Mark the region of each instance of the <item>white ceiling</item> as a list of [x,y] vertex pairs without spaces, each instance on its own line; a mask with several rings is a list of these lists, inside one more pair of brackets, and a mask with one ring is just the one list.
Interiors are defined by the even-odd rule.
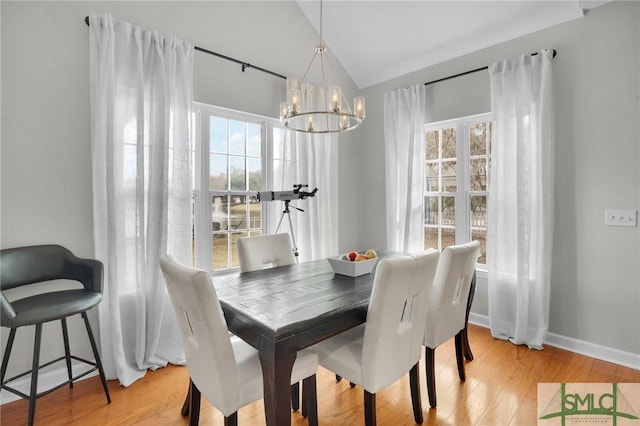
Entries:
[[[435,1],[431,0],[397,1],[388,1],[325,0],[323,4],[323,37],[329,50],[345,68],[360,89],[475,51],[564,22],[584,16],[583,11],[601,4],[606,1],[565,0],[519,0]],[[298,5],[314,27],[319,31],[320,1],[297,0]],[[314,46],[309,46],[311,55]]]

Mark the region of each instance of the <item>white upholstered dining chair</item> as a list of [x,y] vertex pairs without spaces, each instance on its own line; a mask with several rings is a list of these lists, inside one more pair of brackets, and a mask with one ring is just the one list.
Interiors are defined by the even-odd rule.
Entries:
[[289,265],[295,263],[295,258],[290,237],[288,233],[273,234],[249,237],[242,237],[237,239],[237,245],[240,273],[249,272],[272,267]]
[[[181,265],[169,256],[163,256],[159,261],[178,322],[184,346],[188,371],[191,379],[189,412],[191,416],[191,426],[198,424],[201,394],[225,416],[225,425],[236,425],[238,409],[263,397],[263,377],[258,351],[237,337],[229,334],[221,306],[209,274],[204,271]],[[302,380],[305,387],[304,394],[310,425],[317,425],[317,401],[315,379],[319,357],[308,349],[298,352],[291,376],[292,384]]]
[[420,424],[423,420],[419,388],[418,369],[425,326],[427,303],[439,256],[436,250],[431,250],[418,254],[381,259],[377,265],[365,324],[346,331],[311,347],[320,357],[320,365],[355,384],[364,387],[365,425],[370,426],[376,424],[375,394],[393,383],[409,372],[414,415],[415,422]]
[[426,378],[430,407],[436,408],[435,365],[435,351],[436,347],[454,337],[458,370],[460,380],[465,381],[463,345],[465,336],[463,334],[467,319],[467,303],[470,291],[470,287],[479,253],[480,244],[477,240],[469,243],[446,247],[440,257],[428,306],[425,333],[424,337]]

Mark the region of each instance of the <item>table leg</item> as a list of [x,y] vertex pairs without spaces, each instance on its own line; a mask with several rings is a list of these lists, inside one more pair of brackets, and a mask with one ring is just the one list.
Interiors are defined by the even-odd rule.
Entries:
[[191,400],[191,395],[192,383],[190,378],[189,382],[186,398],[181,409],[181,414],[184,418],[185,417],[189,416],[190,412]]
[[265,417],[267,426],[282,426],[291,424],[291,374],[297,353],[297,347],[295,339],[291,338],[283,341],[275,342],[266,341],[261,344],[259,350],[259,356],[262,368],[263,375],[264,397]]
[[468,361],[473,361],[473,355],[469,344],[468,337],[467,327],[469,315],[475,292],[476,284],[476,271],[474,270],[471,282],[466,311],[465,325],[462,332],[462,336],[463,352],[464,358]]

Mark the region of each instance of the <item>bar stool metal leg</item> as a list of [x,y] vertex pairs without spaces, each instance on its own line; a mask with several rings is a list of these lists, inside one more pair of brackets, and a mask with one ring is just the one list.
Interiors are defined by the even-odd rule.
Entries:
[[37,389],[39,366],[39,361],[41,341],[42,331],[42,324],[38,322],[35,327],[34,349],[33,356],[31,378],[31,385],[29,397],[28,426],[32,426],[34,424],[35,410],[37,395]]
[[2,363],[0,375],[0,383],[4,386],[4,381],[8,364],[9,359],[13,344],[16,333],[16,328],[11,328],[7,343],[7,348],[6,346],[5,352]]
[[98,369],[102,384],[108,403],[111,403],[111,399],[106,380],[105,375],[101,361],[97,348],[95,341],[87,315],[86,311],[81,313],[83,319],[86,327],[87,332],[95,359],[96,365]]
[[65,354],[65,358],[69,381],[70,388],[73,388],[73,378],[71,364],[71,357],[69,344],[68,333],[66,318],[62,318],[61,321],[63,338],[64,344]]

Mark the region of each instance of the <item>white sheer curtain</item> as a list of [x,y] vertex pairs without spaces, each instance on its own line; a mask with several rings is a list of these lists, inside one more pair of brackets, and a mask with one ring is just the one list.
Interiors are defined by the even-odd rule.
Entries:
[[491,156],[488,237],[487,245],[489,313],[492,336],[507,339],[516,344],[525,344],[532,348],[541,349],[548,330],[549,297],[553,222],[553,123],[551,51],[544,50],[535,55],[525,55],[493,64],[489,67],[492,109],[496,126]]
[[[299,252],[299,260],[302,261],[338,255],[338,136],[334,134],[312,134],[283,130],[274,140],[273,154],[274,162],[274,187],[268,190],[292,190],[294,184],[305,184],[310,186],[304,191],[310,191],[317,186],[318,190],[315,196],[297,201],[292,201],[291,205],[303,209],[304,213],[290,207],[294,235]],[[303,111],[309,105],[325,103],[323,90],[304,82],[300,88],[300,107]],[[268,225],[268,232],[274,232],[282,215],[283,201],[266,203],[269,213],[270,221]],[[287,78],[287,93],[298,86],[297,78]],[[290,232],[288,218],[284,218],[279,232]]]
[[386,191],[387,248],[407,252],[417,252],[423,250],[424,215],[423,206],[425,143],[424,131],[426,100],[424,83],[408,88],[404,88],[385,93],[384,102],[385,169]]
[[184,357],[180,338],[158,266],[158,257],[168,251],[184,263],[191,263],[191,234],[189,128],[192,103],[193,47],[176,39],[114,20],[108,15],[90,14],[90,91],[95,253],[105,266],[105,286],[103,302],[99,306],[100,334],[103,361],[108,378],[117,378],[125,387],[145,374],[146,370],[165,366],[167,362],[184,363]]

